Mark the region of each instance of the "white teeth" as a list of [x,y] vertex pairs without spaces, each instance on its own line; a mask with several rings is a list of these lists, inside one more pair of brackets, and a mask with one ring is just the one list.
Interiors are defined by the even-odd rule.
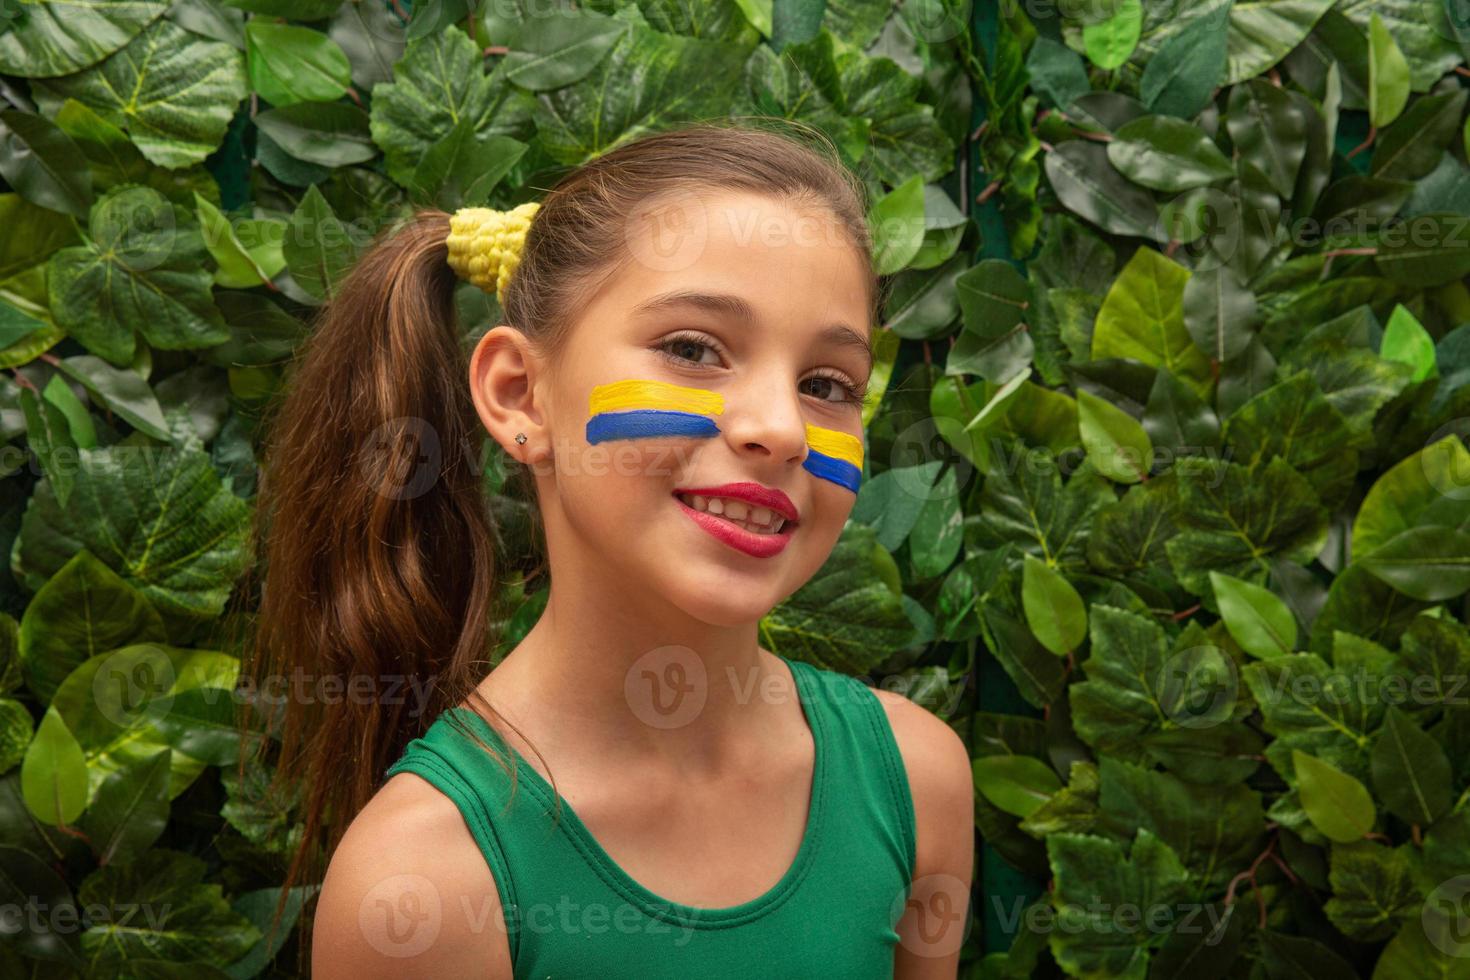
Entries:
[[720,516],[731,523],[757,534],[773,534],[781,531],[785,523],[785,518],[766,508],[751,507],[746,502],[723,498],[684,494],[679,494],[679,499],[692,508]]

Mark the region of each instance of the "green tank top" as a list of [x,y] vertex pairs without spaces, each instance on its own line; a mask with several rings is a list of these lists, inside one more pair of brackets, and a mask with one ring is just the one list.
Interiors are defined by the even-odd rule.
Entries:
[[[893,977],[898,922],[907,900],[915,862],[915,821],[907,775],[883,707],[871,690],[855,677],[781,657],[789,664],[814,742],[815,762],[807,827],[797,855],[781,879],[763,895],[737,905],[704,909],[663,898],[639,883],[612,860],[563,798],[559,818],[553,818],[551,785],[495,730],[468,707],[449,708],[385,772],[415,772],[456,803],[491,869],[498,889],[516,980],[583,980],[590,977],[665,980],[831,976],[862,980]],[[512,800],[508,773],[448,720],[454,712],[484,740],[515,760],[519,785]]]

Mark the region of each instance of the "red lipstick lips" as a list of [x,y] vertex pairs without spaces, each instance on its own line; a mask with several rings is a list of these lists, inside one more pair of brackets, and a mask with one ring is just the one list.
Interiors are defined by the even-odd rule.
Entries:
[[[680,508],[705,530],[718,539],[744,553],[756,557],[772,557],[784,550],[797,523],[798,511],[787,495],[779,490],[751,482],[742,482],[716,486],[675,489],[673,495]],[[681,494],[738,499],[757,507],[766,507],[785,518],[785,523],[779,532],[762,534],[749,531],[721,517],[694,509],[679,498]]]
[[778,489],[766,487],[762,484],[751,482],[740,482],[716,486],[685,488],[676,488],[675,494],[723,497],[745,501],[756,507],[764,507],[779,513],[790,523],[796,523],[800,517],[797,509],[786,494]]

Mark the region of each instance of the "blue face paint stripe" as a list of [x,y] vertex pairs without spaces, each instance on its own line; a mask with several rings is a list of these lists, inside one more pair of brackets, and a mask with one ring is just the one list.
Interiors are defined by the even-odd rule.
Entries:
[[849,462],[831,457],[811,449],[803,463],[803,468],[818,477],[838,484],[855,493],[858,492],[861,480],[861,470]]
[[590,445],[613,439],[632,439],[654,437],[709,437],[717,435],[720,431],[712,418],[688,412],[644,409],[640,410],[598,413],[586,423],[586,438]]

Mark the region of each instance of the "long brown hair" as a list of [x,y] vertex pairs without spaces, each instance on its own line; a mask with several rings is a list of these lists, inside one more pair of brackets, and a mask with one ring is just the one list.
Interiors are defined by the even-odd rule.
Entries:
[[[285,698],[279,715],[266,721],[280,741],[270,793],[285,785],[300,791],[303,834],[292,855],[272,925],[274,933],[293,881],[318,882],[347,825],[381,786],[385,771],[441,711],[469,700],[498,717],[476,689],[487,673],[501,569],[484,485],[482,445],[489,439],[470,399],[466,343],[453,300],[458,278],[447,263],[448,213],[428,207],[380,233],[336,286],[300,348],[267,426],[253,536],[265,570],[242,673],[258,692],[284,678],[343,678],[347,689],[369,677],[374,694],[365,698]],[[527,234],[519,265],[505,289],[502,316],[554,364],[585,291],[627,258],[624,228],[640,202],[667,192],[747,190],[828,210],[872,268],[867,185],[842,162],[828,137],[802,123],[759,117],[696,123],[632,140],[565,173],[544,198]],[[433,685],[425,712],[406,710],[405,680]],[[874,275],[868,283],[869,308],[876,318],[883,288]],[[515,464],[516,483],[535,500],[528,468]],[[512,776],[514,764],[475,738]],[[310,916],[303,916],[301,956],[309,945]],[[435,467],[424,481],[421,454]],[[399,697],[380,697],[395,684]]]

